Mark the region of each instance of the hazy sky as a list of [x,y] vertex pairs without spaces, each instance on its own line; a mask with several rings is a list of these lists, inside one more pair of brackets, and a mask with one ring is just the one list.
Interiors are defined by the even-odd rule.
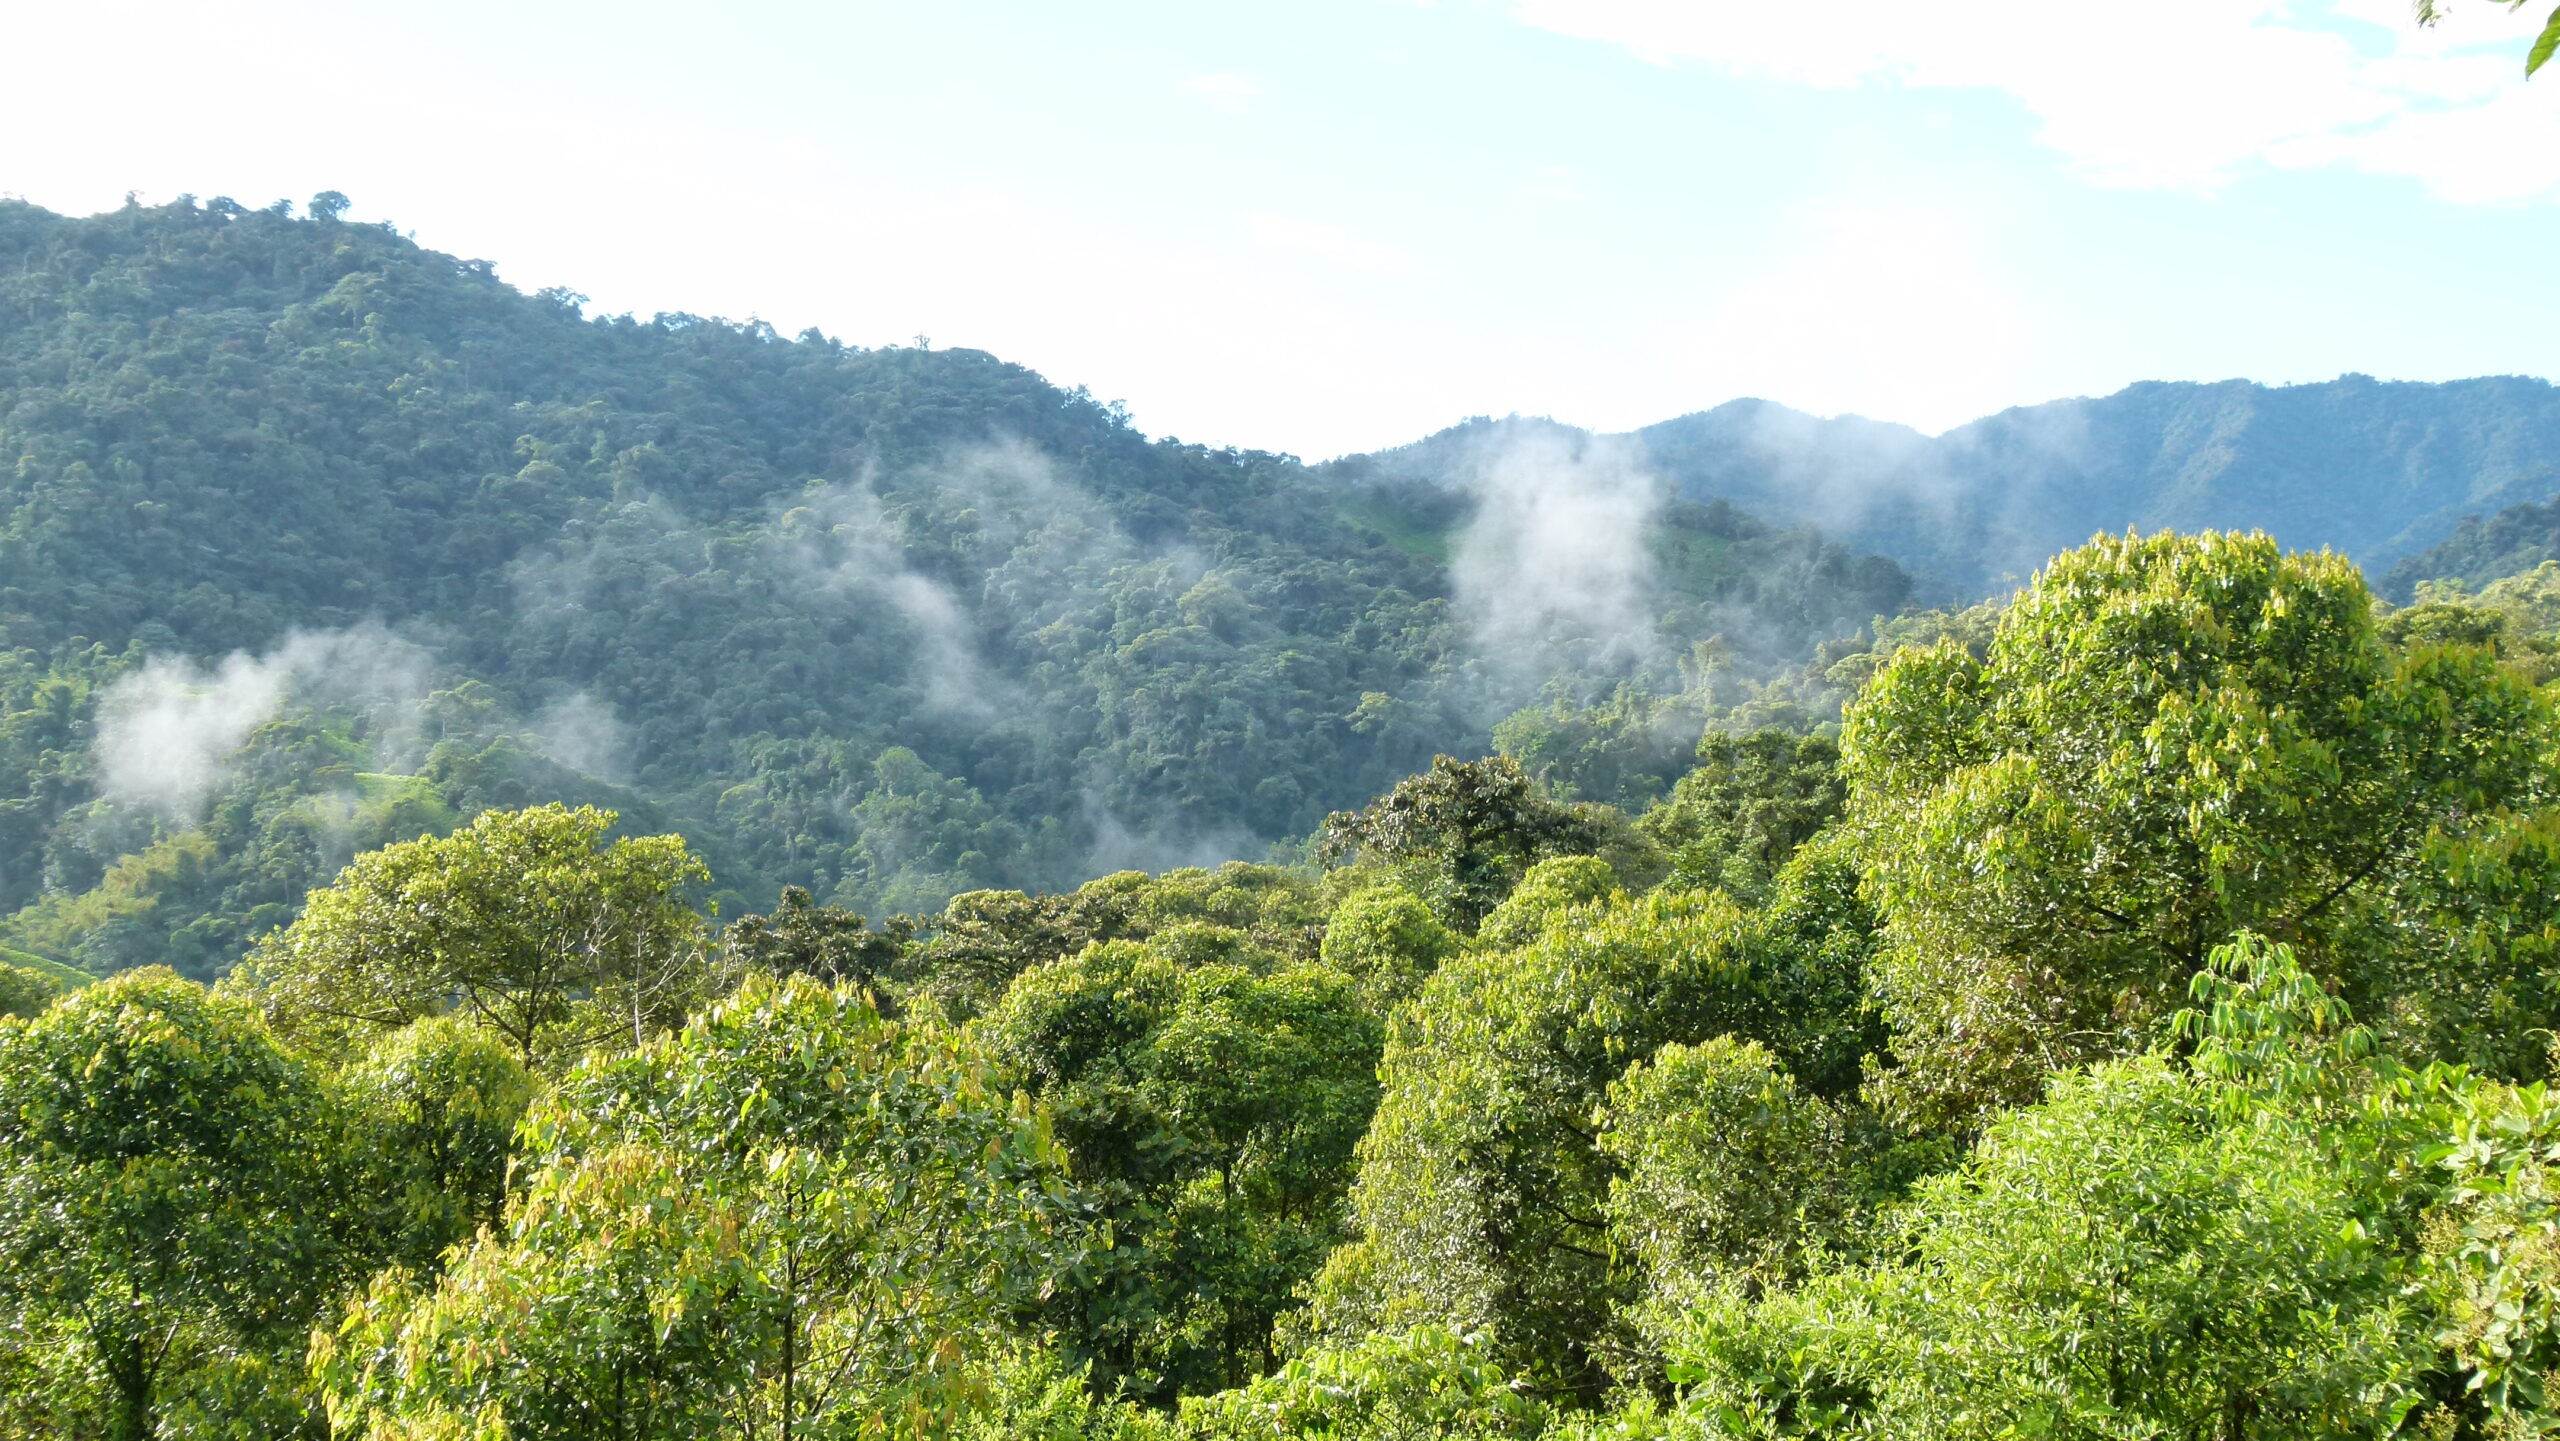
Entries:
[[603,310],[760,316],[789,333],[813,325],[853,342],[978,346],[1127,404],[1149,432],[1319,456],[1408,440],[1470,414],[1524,411],[1620,429],[1750,395],[1940,429],[1987,411],[2154,378],[2312,380],[2351,370],[2407,379],[2560,371],[2560,67],[2528,86],[2519,58],[2538,15],[2465,0],[2440,32],[2415,31],[2405,0],[2155,0],[2133,7],[2020,0],[1293,0],[1289,3],[834,3],[44,4],[23,0],[8,17],[9,79],[0,89],[0,190],[73,213],[187,193],[257,204],[334,187],[432,247],[493,261],[513,284],[576,288]]

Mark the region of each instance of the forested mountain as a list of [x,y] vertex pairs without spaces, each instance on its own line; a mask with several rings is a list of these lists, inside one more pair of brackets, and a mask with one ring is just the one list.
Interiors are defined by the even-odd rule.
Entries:
[[[1969,598],[2017,584],[2056,550],[2129,527],[2265,529],[2291,546],[2338,548],[2378,575],[2406,555],[2448,537],[2462,517],[2560,493],[2560,392],[2537,378],[2493,377],[2438,384],[2390,383],[2352,374],[2327,383],[2274,387],[2245,382],[2137,384],[2110,396],[2015,408],[1935,436],[1853,417],[1822,419],[1759,400],[1741,400],[1619,437],[1688,500],[1722,500],[1783,525],[1816,525],[1852,546],[1895,558],[1950,598]],[[1509,430],[1567,431],[1551,422],[1476,421],[1408,448],[1361,459],[1357,468],[1431,477],[1481,435]]]
[[[1111,408],[978,353],[863,349],[695,317],[601,318],[342,215],[329,193],[305,215],[189,201],[83,219],[0,209],[0,1441],[820,1441],[1697,1441],[2548,1437],[2560,1335],[2560,561],[2542,561],[2548,506],[2505,512],[2408,563],[2461,581],[2380,603],[2354,559],[2248,532],[2100,534],[1973,605],[1925,610],[1899,563],[1762,519],[1697,476],[1800,520],[1851,477],[1946,482],[1900,518],[1959,600],[2036,533],[2258,505],[2286,533],[2410,534],[2344,500],[2529,488],[2538,386],[2157,388],[1974,427],[1996,485],[1929,461],[1957,443],[1759,411],[1761,439],[1716,439],[1733,408],[1626,438],[1507,420],[1328,465],[1147,440]],[[1768,432],[1830,438],[1832,471],[1770,471]]]
[[708,855],[730,912],[792,883],[869,911],[925,909],[981,885],[1062,886],[1118,866],[1261,854],[1448,751],[1480,755],[1505,715],[1559,787],[1641,797],[1676,775],[1718,694],[1904,606],[1910,585],[1894,564],[1621,477],[1555,523],[1603,457],[1506,447],[1448,471],[1460,488],[1320,478],[1291,458],[1150,441],[1111,408],[980,352],[853,346],[687,315],[588,317],[573,294],[520,295],[483,264],[429,252],[324,194],[305,213],[189,200],[78,219],[0,202],[0,915],[0,942],[104,972],[151,961],[214,975],[359,848],[452,826],[482,808],[558,798],[613,803],[636,825],[682,828]]
[[2560,558],[2560,498],[2541,503],[2524,502],[2484,517],[2469,514],[2461,519],[2450,536],[2423,551],[2404,557],[2385,574],[2378,588],[2390,601],[2409,603],[2421,581],[2454,580],[2475,589]]

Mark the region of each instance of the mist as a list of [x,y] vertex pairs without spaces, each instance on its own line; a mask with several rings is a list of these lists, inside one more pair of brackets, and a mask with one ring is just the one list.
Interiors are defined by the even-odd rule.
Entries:
[[630,778],[631,739],[629,727],[622,721],[611,705],[582,690],[543,706],[531,719],[530,736],[536,748],[547,758],[584,775],[618,784]]
[[297,693],[359,710],[375,725],[378,751],[397,753],[414,735],[416,705],[426,690],[431,660],[423,648],[372,625],[333,631],[295,631],[274,649],[258,656],[238,651],[210,665],[185,657],[156,656],[109,687],[100,700],[93,752],[100,791],[110,802],[179,822],[198,819],[208,798],[232,775],[232,758],[257,729],[275,717]]
[[1457,537],[1449,568],[1457,608],[1479,653],[1497,670],[1517,675],[1547,669],[1565,652],[1610,657],[1641,657],[1653,648],[1653,561],[1646,532],[1666,504],[1667,489],[1632,443],[1542,426],[1502,428],[1484,439],[1463,470],[1462,482],[1477,500],[1476,511]]
[[989,674],[979,658],[970,615],[948,585],[911,567],[901,552],[896,527],[891,524],[869,476],[854,483],[813,488],[803,503],[780,516],[775,532],[780,560],[789,572],[831,603],[857,607],[882,605],[905,621],[913,635],[912,665],[928,710],[981,720],[995,716],[1004,698],[1004,688]]

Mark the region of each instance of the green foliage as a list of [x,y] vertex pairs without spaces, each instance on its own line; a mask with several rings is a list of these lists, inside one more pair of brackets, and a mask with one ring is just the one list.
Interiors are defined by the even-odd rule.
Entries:
[[1577,908],[1603,902],[1625,902],[1626,894],[1613,867],[1597,856],[1569,856],[1543,860],[1530,867],[1511,891],[1483,920],[1472,940],[1478,949],[1511,949],[1531,944]]
[[291,1363],[308,1331],[362,1258],[363,1218],[336,1108],[320,1077],[275,1045],[253,1011],[164,972],[137,972],[72,993],[34,1020],[0,1020],[0,1302],[11,1322],[0,1344],[15,1375],[0,1411],[9,1427],[149,1441],[175,1413],[212,1406],[217,1421],[300,1414],[301,1375]]
[[806,889],[785,886],[773,914],[743,916],[726,927],[722,941],[733,963],[774,973],[806,975],[824,984],[846,983],[868,990],[902,957],[914,928],[911,919],[898,918],[881,931],[872,931],[861,914],[841,907],[818,904]]
[[434,1270],[447,1249],[500,1222],[516,1130],[534,1096],[534,1083],[514,1052],[490,1033],[453,1016],[432,1016],[378,1036],[340,1075],[368,1154],[367,1193],[385,1210],[380,1230],[388,1259],[422,1274]]
[[2560,1157],[2560,1112],[2541,1084],[2518,1088],[2485,1086],[2462,1098],[2439,1152],[2451,1181],[2427,1237],[2433,1263],[2429,1289],[2446,1325],[2439,1339],[2470,1374],[2472,1387],[2493,1410],[2532,1419],[2514,1434],[2541,1435],[2560,1428],[2549,1389],[2552,1357],[2560,1352],[2560,1196],[2554,1195],[2550,1168]]
[[1891,936],[1875,975],[1898,1063],[1883,1089],[1905,1116],[1955,1118],[2033,1096],[2051,1066],[2139,1049],[2221,938],[2248,927],[2290,942],[2370,1011],[2462,1009],[2464,999],[2406,987],[2411,891],[2426,876],[2428,848],[2528,799],[2549,726],[2547,708],[2484,649],[2420,645],[2396,655],[2383,644],[2361,576],[2335,555],[2285,555],[2263,536],[2103,538],[2057,559],[2010,608],[1984,658],[1947,645],[1897,654],[1852,713],[1842,748],[1868,881]]
[[2560,677],[2560,562],[2546,561],[2530,569],[2495,580],[2474,597],[2459,580],[2420,582],[2416,604],[2384,615],[2379,626],[2385,639],[2401,649],[2416,644],[2489,646],[2515,673],[2540,686]]
[[604,1434],[629,1438],[943,1434],[976,1403],[983,1367],[1007,1347],[1005,1326],[1080,1250],[1078,1212],[1043,1113],[1001,1089],[979,1056],[950,1031],[887,1021],[850,989],[755,977],[678,1033],[578,1069],[527,1119],[526,1191],[508,1204],[505,1226],[458,1253],[440,1280],[385,1273],[313,1351],[337,1431],[359,1436]]
[[1116,1244],[1050,1308],[1106,1379],[1154,1400],[1242,1383],[1270,1367],[1272,1326],[1341,1235],[1342,1198],[1352,1176],[1354,1147],[1375,1106],[1381,1025],[1352,978],[1321,964],[1289,965],[1235,944],[1237,936],[1192,926],[1167,931],[1154,942],[1110,941],[1025,972],[975,1029],[992,1053],[1022,1075],[1053,1113],[1080,1182],[1097,1194]]
[[1246,1387],[1184,1402],[1177,1431],[1184,1441],[1479,1441],[1532,1441],[1546,1434],[1554,1413],[1503,1371],[1486,1337],[1423,1326],[1397,1334],[1371,1336],[1344,1350],[1324,1350],[1296,1359]]
[[1457,928],[1470,932],[1536,861],[1552,856],[1586,854],[1598,849],[1602,831],[1590,818],[1543,798],[1518,764],[1505,755],[1464,763],[1444,755],[1434,758],[1430,771],[1407,779],[1360,812],[1337,812],[1325,820],[1318,851],[1329,861],[1362,856],[1381,863]]
[[1024,1348],[998,1357],[989,1370],[983,1395],[951,1432],[952,1441],[1168,1441],[1172,1430],[1159,1415],[1116,1398],[1096,1399],[1083,1374],[1066,1372],[1053,1350]]
[[1398,887],[1384,886],[1358,891],[1334,910],[1324,931],[1320,957],[1326,965],[1356,980],[1371,1008],[1383,1015],[1416,992],[1435,970],[1459,951],[1459,941],[1417,896]]
[[2404,1275],[2390,1248],[2365,1232],[2365,1201],[2347,1178],[2290,1130],[2218,1121],[2212,1088],[2158,1058],[2140,1058],[2057,1080],[2046,1102],[1993,1123],[1972,1165],[1925,1187],[1905,1222],[1897,1262],[1825,1275],[1805,1289],[1752,1305],[1733,1299],[1702,1311],[1681,1348],[1710,1434],[1933,1437],[2190,1435],[2240,1438],[2380,1435],[2389,1431],[2430,1348],[2399,1300]]
[[1689,888],[1724,888],[1738,896],[1755,899],[1765,893],[1769,880],[1797,849],[1840,815],[1845,801],[1837,744],[1828,738],[1766,729],[1741,737],[1710,733],[1697,746],[1697,766],[1678,781],[1668,799],[1645,813],[1638,828],[1672,854],[1671,882]]
[[1614,1083],[1666,1046],[1733,1036],[1757,1041],[1809,1091],[1832,1096],[1856,1085],[1859,1060],[1875,1040],[1860,1009],[1862,948],[1834,922],[1855,915],[1853,886],[1829,856],[1805,856],[1780,875],[1780,905],[1749,915],[1722,896],[1667,891],[1636,899],[1593,891],[1573,861],[1543,866],[1505,909],[1534,900],[1554,876],[1552,909],[1534,931],[1525,916],[1497,914],[1505,933],[1531,937],[1516,949],[1481,948],[1443,966],[1398,1019],[1379,1069],[1384,1094],[1362,1149],[1355,1198],[1363,1239],[1334,1257],[1317,1286],[1313,1336],[1347,1345],[1362,1332],[1428,1323],[1493,1334],[1498,1355],[1532,1385],[1596,1397],[1611,1366],[1641,1370],[1642,1352],[1619,1311],[1637,1298],[1640,1278],[1625,1238],[1612,1233],[1609,1207],[1623,1152],[1604,1148],[1595,1130]]
[[981,891],[955,896],[938,916],[916,918],[922,939],[910,947],[900,969],[904,994],[961,1020],[978,1014],[999,999],[1014,978],[1035,965],[1076,955],[1093,942],[1116,939],[1143,940],[1180,926],[1204,925],[1273,958],[1314,959],[1324,932],[1326,905],[1303,876],[1277,867],[1231,862],[1216,868],[1181,868],[1152,877],[1130,870],[1099,877],[1066,894]]
[[2285,951],[2244,944],[2216,955],[2197,988],[2208,1006],[2184,1024],[2209,1063],[2190,1067],[2154,1053],[2059,1077],[2043,1102],[1993,1121],[1964,1170],[1924,1184],[1877,1262],[1822,1271],[1800,1288],[1753,1300],[1733,1289],[1696,1310],[1679,1342],[1689,1418],[1707,1435],[1937,1437],[2182,1435],[2227,1438],[2385,1435],[2444,1388],[2426,1321],[2403,1302],[2412,1285],[2410,1207],[2392,1200],[2407,1176],[2374,1159],[2410,1137],[2395,1108],[2338,1108],[2360,1088],[2355,1056],[2334,1044],[2345,1016]]
[[31,1017],[41,1013],[63,989],[52,975],[0,961],[0,1016]]
[[358,857],[331,887],[314,893],[301,918],[262,942],[234,979],[286,1033],[329,1050],[449,1009],[498,1034],[528,1067],[574,1058],[581,1046],[618,1037],[633,1045],[683,1016],[708,985],[701,923],[683,893],[709,876],[680,836],[624,837],[602,845],[614,814],[552,805],[511,812],[489,811],[452,836],[399,843]]
[[1794,1280],[1809,1253],[1838,1239],[1852,1204],[1845,1178],[1848,1143],[1843,1117],[1832,1102],[1804,1093],[1761,1044],[1719,1036],[1697,1045],[1671,1044],[1631,1066],[1610,1085],[1597,1146],[1616,1166],[1605,1210],[1611,1236],[1643,1271],[1657,1313],[1675,1314],[1689,1300],[1720,1289],[1750,1290]]

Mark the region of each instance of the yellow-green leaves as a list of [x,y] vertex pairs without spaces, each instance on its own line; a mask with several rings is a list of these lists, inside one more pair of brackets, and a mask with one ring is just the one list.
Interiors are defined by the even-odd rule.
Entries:
[[705,937],[684,893],[708,874],[679,836],[628,837],[604,844],[614,813],[552,804],[519,811],[488,811],[451,836],[406,842],[359,855],[330,887],[313,892],[300,919],[264,940],[229,983],[253,995],[282,1031],[322,1050],[350,1050],[373,1033],[451,1010],[499,1034],[528,1067],[564,1064],[593,1042],[633,1045],[679,1021],[706,993]]
[[590,1059],[527,1117],[527,1192],[433,1283],[378,1283],[314,1354],[340,1429],[365,1436],[500,1418],[514,1436],[603,1434],[630,1438],[856,1434],[885,1417],[894,1436],[938,1429],[975,1402],[977,1367],[1003,1340],[1006,1321],[1080,1252],[1079,1209],[1043,1120],[988,1076],[985,1062],[952,1031],[888,1021],[850,988],[757,977],[674,1033],[621,1056]]
[[[278,1047],[252,1011],[163,971],[134,972],[77,991],[32,1021],[0,1023],[0,1304],[15,1321],[0,1347],[47,1379],[0,1400],[0,1430],[16,1429],[38,1407],[71,1433],[150,1441],[164,1412],[221,1393],[245,1412],[295,1413],[300,1379],[289,1358],[348,1270],[364,1218],[333,1104],[320,1077]],[[23,1348],[67,1348],[68,1367]]]
[[1897,655],[1853,710],[1843,741],[1862,866],[1891,938],[1876,975],[1901,1065],[1883,1089],[1911,1117],[1957,1119],[2035,1094],[2049,1068],[2139,1048],[2216,944],[2245,927],[2297,944],[2308,967],[2373,1002],[2414,940],[2402,923],[2420,909],[2429,845],[2530,794],[2549,730],[2547,707],[2485,650],[2423,646],[2396,653],[2382,641],[2361,575],[2341,556],[2286,554],[2263,535],[2104,537],[2056,559],[2011,606],[1983,660],[1950,647]]

